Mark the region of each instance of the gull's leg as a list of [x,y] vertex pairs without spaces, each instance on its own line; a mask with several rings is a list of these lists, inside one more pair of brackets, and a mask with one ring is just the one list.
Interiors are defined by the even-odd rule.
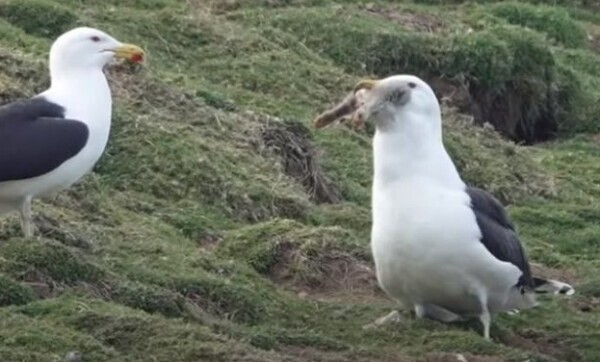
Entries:
[[488,310],[486,305],[482,305],[483,308],[479,318],[483,326],[484,336],[485,340],[490,340],[490,334],[491,316]]
[[33,237],[33,226],[31,206],[32,202],[32,196],[26,196],[21,205],[20,211],[22,232],[27,239]]
[[414,310],[416,317],[421,319],[426,317],[426,310],[423,304],[415,304],[414,306]]

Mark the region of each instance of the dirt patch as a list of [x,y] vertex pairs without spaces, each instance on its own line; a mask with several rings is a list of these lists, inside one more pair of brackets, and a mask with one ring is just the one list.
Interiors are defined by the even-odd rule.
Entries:
[[197,241],[198,246],[206,250],[212,251],[218,244],[223,238],[220,234],[213,232],[209,231],[205,231],[202,235],[201,234]]
[[345,362],[350,361],[373,362],[378,362],[382,361],[389,362],[410,362],[415,360],[404,356],[387,356],[384,358],[371,358],[364,356],[349,355],[348,353],[329,351],[324,351],[311,347],[286,346],[277,350],[278,352],[286,356],[292,357],[294,361],[329,362]]
[[504,362],[508,360],[499,357],[491,356],[479,356],[470,354],[444,353],[430,353],[425,356],[424,362]]
[[366,12],[384,18],[389,21],[395,22],[412,30],[430,32],[434,32],[444,27],[443,22],[437,17],[430,15],[418,14],[399,9],[396,9],[379,5],[373,3],[369,3],[361,7],[366,11]]
[[298,122],[290,122],[284,123],[268,122],[261,127],[261,138],[265,147],[279,156],[282,160],[285,173],[302,184],[312,200],[321,203],[338,203],[343,200],[341,193],[337,186],[326,177],[318,162],[317,150],[310,139],[310,132],[305,126]]
[[545,335],[542,331],[532,330],[527,330],[519,334],[514,334],[500,338],[502,343],[511,347],[531,351],[539,354],[549,356],[564,361],[581,361],[583,357],[580,352],[565,344],[565,342],[558,337],[553,337]]
[[530,262],[532,274],[536,276],[548,279],[552,279],[571,284],[576,284],[576,274],[575,270],[571,269],[555,269],[531,262]]
[[308,256],[291,243],[281,243],[278,249],[277,262],[270,271],[270,276],[276,283],[284,285],[298,292],[299,297],[328,300],[336,299],[369,300],[385,297],[384,292],[379,288],[374,269],[367,262],[361,261],[349,254],[339,251],[332,250],[320,252],[318,255]]
[[591,297],[591,298],[578,299],[573,302],[573,304],[576,308],[582,312],[589,313],[591,312],[596,313],[600,312],[600,298]]

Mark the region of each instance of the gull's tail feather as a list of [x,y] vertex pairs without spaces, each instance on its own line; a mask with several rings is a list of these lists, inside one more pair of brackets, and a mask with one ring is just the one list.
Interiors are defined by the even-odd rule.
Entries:
[[545,279],[534,277],[535,291],[537,293],[547,293],[568,295],[572,295],[575,293],[575,289],[570,285],[566,283],[550,279]]

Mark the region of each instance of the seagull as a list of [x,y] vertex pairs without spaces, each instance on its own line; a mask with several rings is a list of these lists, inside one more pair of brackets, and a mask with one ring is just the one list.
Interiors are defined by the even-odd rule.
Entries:
[[69,187],[90,172],[103,153],[108,141],[112,115],[112,105],[111,92],[103,68],[114,58],[128,59],[134,62],[143,61],[144,51],[135,45],[122,43],[102,31],[86,27],[80,27],[71,30],[58,37],[51,47],[49,58],[51,85],[47,90],[29,99],[14,102],[0,108],[0,214],[19,210],[21,218],[21,228],[25,237],[33,236],[31,205],[34,198],[45,197]]
[[367,80],[359,82],[341,106],[324,113],[315,120],[315,125],[320,129],[345,113],[352,112],[352,121],[360,125],[368,120],[373,121],[376,129],[373,142],[374,156],[374,178],[372,192],[372,218],[371,245],[378,281],[383,290],[407,309],[413,310],[418,318],[426,317],[443,322],[451,322],[477,316],[482,323],[484,339],[489,339],[492,315],[536,307],[536,293],[574,294],[573,287],[563,282],[534,277],[525,251],[520,241],[515,227],[502,204],[491,194],[479,188],[467,185],[461,178],[443,143],[440,105],[433,91],[427,83],[414,75],[396,75],[380,80]]

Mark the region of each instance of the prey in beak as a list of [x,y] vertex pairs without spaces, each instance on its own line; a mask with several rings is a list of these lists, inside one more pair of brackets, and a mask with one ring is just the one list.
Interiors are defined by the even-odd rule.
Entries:
[[111,50],[115,53],[115,58],[128,60],[134,63],[139,63],[143,61],[145,57],[145,52],[139,47],[135,45],[131,44],[122,44],[116,48]]
[[378,80],[363,80],[356,84],[351,93],[345,97],[343,101],[332,108],[324,112],[313,121],[316,128],[322,128],[338,120],[342,122],[349,120],[352,125],[356,128],[363,128],[366,120],[361,109],[365,103],[370,92],[377,84]]

